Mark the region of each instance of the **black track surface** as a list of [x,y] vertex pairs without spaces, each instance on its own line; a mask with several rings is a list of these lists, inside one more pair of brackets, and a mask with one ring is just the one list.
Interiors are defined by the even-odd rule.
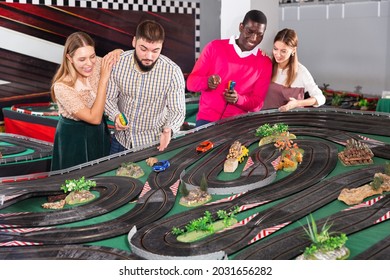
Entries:
[[[303,228],[299,227],[286,233],[269,238],[255,244],[240,254],[236,255],[234,259],[256,259],[271,260],[275,259],[286,260],[295,258],[302,253],[305,248],[310,245],[310,239],[309,241]],[[342,232],[349,235],[369,227],[374,226],[376,221],[386,214],[390,209],[390,196],[386,196],[373,205],[349,210],[347,209],[323,219],[316,221],[318,228],[320,228],[326,223],[331,225],[332,232]],[[388,259],[390,255],[386,255]],[[383,242],[379,242],[383,245]]]
[[365,251],[354,258],[354,259],[361,260],[389,260],[390,256],[390,236],[382,240],[375,245]]
[[[0,151],[3,157],[0,157],[0,178],[6,176],[15,176],[46,171],[50,170],[52,150],[52,144],[34,139],[12,134],[0,133],[0,141],[10,145],[0,145]],[[27,151],[29,148],[33,152],[21,156],[20,154]]]
[[[13,227],[25,227],[44,226],[68,223],[83,220],[105,214],[124,205],[138,196],[142,190],[143,186],[139,181],[128,177],[118,177],[120,176],[108,177],[101,177],[93,178],[97,185],[90,190],[99,192],[99,197],[88,204],[81,205],[68,209],[56,210],[32,213],[20,213],[17,215],[12,215],[0,217],[0,224],[4,224],[13,225]],[[5,208],[12,204],[30,197],[39,196],[45,196],[58,195],[64,193],[58,190],[58,184],[47,184],[42,187],[37,179],[28,187],[20,187],[16,185],[5,189],[0,192],[10,198],[0,208]]]
[[[172,227],[182,227],[189,221],[201,217],[206,209],[215,215],[218,210],[225,209],[232,209],[236,206],[251,204],[255,201],[265,200],[269,202],[269,198],[263,194],[257,196],[252,192],[226,203],[203,207],[194,211],[190,211],[164,219],[144,227],[133,235],[131,239],[132,251],[146,258],[176,258],[180,257],[191,258],[201,258],[212,253],[223,251],[228,255],[232,254],[246,247],[256,235],[262,231],[285,223],[289,224],[305,216],[336,199],[343,188],[347,186],[352,187],[358,187],[371,181],[375,173],[382,170],[378,167],[372,167],[351,172],[346,175],[339,176],[328,179],[314,185],[292,196],[280,203],[260,213],[247,224],[238,228],[213,235],[209,238],[203,239],[194,243],[185,243],[177,241],[176,237],[171,234]],[[272,183],[267,187],[273,188]],[[292,184],[299,182],[293,181]],[[246,199],[249,195],[250,199]]]
[[78,245],[73,245],[57,246],[43,246],[2,248],[0,251],[0,259],[7,260],[18,260],[22,259],[43,260],[83,260],[87,259],[92,260],[141,260],[143,259],[136,255],[123,250],[100,246]]
[[[0,232],[0,242],[16,241],[41,243],[45,247],[49,245],[65,245],[95,241],[124,234],[133,229],[137,229],[131,240],[131,245],[142,259],[144,253],[147,258],[194,257],[219,251],[229,255],[248,246],[251,239],[263,229],[286,222],[292,222],[302,217],[335,199],[343,186],[359,186],[371,180],[374,173],[384,168],[375,166],[324,180],[333,169],[338,160],[336,146],[330,142],[341,144],[350,138],[360,138],[360,133],[390,137],[390,118],[388,114],[355,112],[351,111],[326,109],[327,110],[309,109],[282,113],[271,111],[266,111],[230,120],[226,120],[198,131],[190,131],[184,136],[172,140],[168,150],[183,149],[178,155],[170,159],[171,167],[163,173],[151,173],[147,180],[150,190],[137,200],[135,207],[120,217],[98,224],[80,227],[64,227],[29,233]],[[272,124],[281,122],[288,124],[297,136],[306,135],[323,138],[331,142],[316,140],[296,140],[305,150],[304,161],[293,174],[275,183],[268,182],[273,173],[270,163],[276,155],[270,146],[257,149],[250,155],[256,164],[233,183],[225,182],[225,187],[215,176],[221,168],[222,156],[234,140],[240,139],[244,143],[250,144],[257,140],[253,136],[256,128],[266,123]],[[257,216],[244,226],[224,232],[191,245],[178,243],[169,232],[172,226],[180,226],[198,217],[207,209],[214,213],[219,209],[229,209],[233,206],[274,201],[289,196],[284,201],[264,212],[259,212]],[[156,146],[136,151],[128,151],[108,158],[104,158],[81,167],[48,174],[49,178],[27,181],[19,181],[0,185],[0,196],[14,187],[26,193],[16,198],[20,200],[35,195],[31,188],[42,189],[49,185],[61,185],[65,180],[83,176],[89,178],[119,167],[122,162],[137,162],[156,155]],[[176,192],[172,187],[177,186],[181,177],[189,185],[197,185],[203,172],[207,176],[217,193],[224,189],[236,191],[235,187],[239,185],[246,193],[231,202],[227,202],[206,206],[167,218],[163,218],[173,207],[176,197]],[[389,144],[367,140],[377,157],[390,158]],[[205,154],[196,154],[195,147],[206,138],[216,143],[216,148]],[[48,224],[59,224],[53,216]],[[2,207],[9,205],[14,201],[10,199]],[[9,259],[11,254],[12,248],[7,248]],[[162,252],[163,247],[168,250]]]

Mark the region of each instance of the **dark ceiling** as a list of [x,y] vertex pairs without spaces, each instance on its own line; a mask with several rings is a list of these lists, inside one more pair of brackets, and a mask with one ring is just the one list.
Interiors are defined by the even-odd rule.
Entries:
[[[85,8],[63,7],[39,5],[8,3],[0,2],[0,26],[18,32],[58,44],[63,45],[68,35],[76,31],[84,31],[91,35],[95,41],[97,54],[101,56],[116,48],[131,49],[131,43],[137,24],[144,19],[153,19],[160,22],[164,26],[166,33],[166,39],[164,45],[163,53],[175,61],[182,69],[184,74],[189,73],[192,69],[195,59],[195,14],[161,13]],[[0,79],[10,83],[0,85],[0,107],[13,103],[21,103],[38,98],[48,99],[51,80],[58,66],[58,64],[2,48],[0,48]]]

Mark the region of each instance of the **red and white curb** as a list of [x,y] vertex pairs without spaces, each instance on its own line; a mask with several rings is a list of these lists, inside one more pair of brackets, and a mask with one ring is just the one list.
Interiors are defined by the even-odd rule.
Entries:
[[206,205],[210,205],[224,202],[231,201],[241,196],[247,192],[241,192],[243,193],[239,193],[232,196],[228,197],[212,202],[205,204]]
[[269,200],[265,201],[263,201],[255,203],[247,204],[243,205],[239,207],[239,212],[246,211],[244,210],[251,209],[260,205],[265,204],[269,202]]
[[384,145],[384,143],[380,141],[361,135],[359,135],[357,136],[364,140],[373,143]]
[[176,196],[179,188],[180,179],[178,180],[171,186],[170,185],[170,190],[171,190],[174,196]]
[[41,106],[52,106],[55,104],[53,103],[32,103],[28,104],[18,104],[11,106],[11,110],[21,113],[36,116],[57,116],[59,115],[58,111],[45,112],[41,112],[33,111],[26,109],[22,109],[18,107],[21,106],[31,106],[29,107],[36,106],[34,107]]
[[4,247],[17,246],[28,246],[43,245],[43,243],[31,242],[15,241],[8,241],[10,242],[6,242],[0,243],[0,247]]
[[281,156],[280,156],[273,161],[271,162],[273,163],[271,163],[275,170],[277,170],[277,166],[279,165],[281,158]]
[[[32,213],[30,212],[14,212],[12,213],[4,213],[0,214],[0,217],[6,217],[15,216],[27,214]],[[0,226],[1,228],[1,224]]]
[[[138,198],[141,198],[148,193],[151,189],[150,184],[146,181],[142,190],[141,193]],[[180,183],[180,179],[174,183],[174,184],[170,186],[170,190],[171,190],[174,196],[176,196],[179,188]]]
[[249,156],[247,161],[243,169],[243,171],[245,171],[251,167],[254,163],[251,157]]
[[387,212],[387,213],[380,218],[373,223],[376,224],[377,224],[389,219],[390,219],[390,211]]
[[373,205],[385,196],[379,196],[375,198],[362,203],[356,205],[345,209],[341,211],[347,211],[361,208],[365,207],[369,207]]
[[258,215],[258,213],[256,213],[252,215],[240,221],[239,221],[233,225],[218,232],[222,232],[230,230],[236,228],[246,225],[248,222]]
[[20,233],[27,233],[32,232],[43,231],[48,230],[54,228],[52,227],[31,228],[15,228],[11,226],[12,227],[0,229],[0,232]]
[[145,194],[151,190],[151,188],[148,182],[149,181],[146,181],[144,186],[142,190],[140,196],[139,194],[139,198],[143,197]]
[[248,244],[250,244],[254,243],[263,238],[277,231],[291,223],[291,221],[283,223],[282,224],[267,228],[260,231]]

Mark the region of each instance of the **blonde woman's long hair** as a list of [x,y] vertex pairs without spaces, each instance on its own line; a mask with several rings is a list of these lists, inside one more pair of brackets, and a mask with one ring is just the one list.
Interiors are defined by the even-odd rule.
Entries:
[[[289,47],[297,49],[298,43],[298,39],[297,35],[295,31],[291,29],[285,28],[277,33],[274,39],[274,43],[278,41],[285,43]],[[298,61],[298,57],[296,52],[292,55],[291,55],[287,64],[287,75],[285,83],[285,87],[291,87],[291,85],[294,81],[296,77],[297,73]],[[278,68],[278,64],[274,57],[272,60],[273,69],[272,70],[272,81],[275,81],[277,74]]]
[[75,32],[68,36],[64,48],[62,62],[52,80],[51,91],[51,97],[54,102],[56,102],[55,94],[53,86],[56,82],[62,82],[66,84],[71,87],[73,87],[77,79],[77,73],[73,65],[67,57],[67,55],[72,57],[78,48],[82,47],[89,46],[95,47],[95,43],[89,35],[84,32]]

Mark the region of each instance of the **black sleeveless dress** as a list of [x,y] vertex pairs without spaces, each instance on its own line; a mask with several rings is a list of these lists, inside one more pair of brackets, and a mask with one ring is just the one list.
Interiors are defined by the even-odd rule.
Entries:
[[99,125],[94,125],[81,121],[75,121],[61,116],[57,125],[54,142],[52,159],[51,170],[58,170],[67,168],[103,157],[109,155],[110,145],[110,136],[106,121],[103,116],[102,121]]

